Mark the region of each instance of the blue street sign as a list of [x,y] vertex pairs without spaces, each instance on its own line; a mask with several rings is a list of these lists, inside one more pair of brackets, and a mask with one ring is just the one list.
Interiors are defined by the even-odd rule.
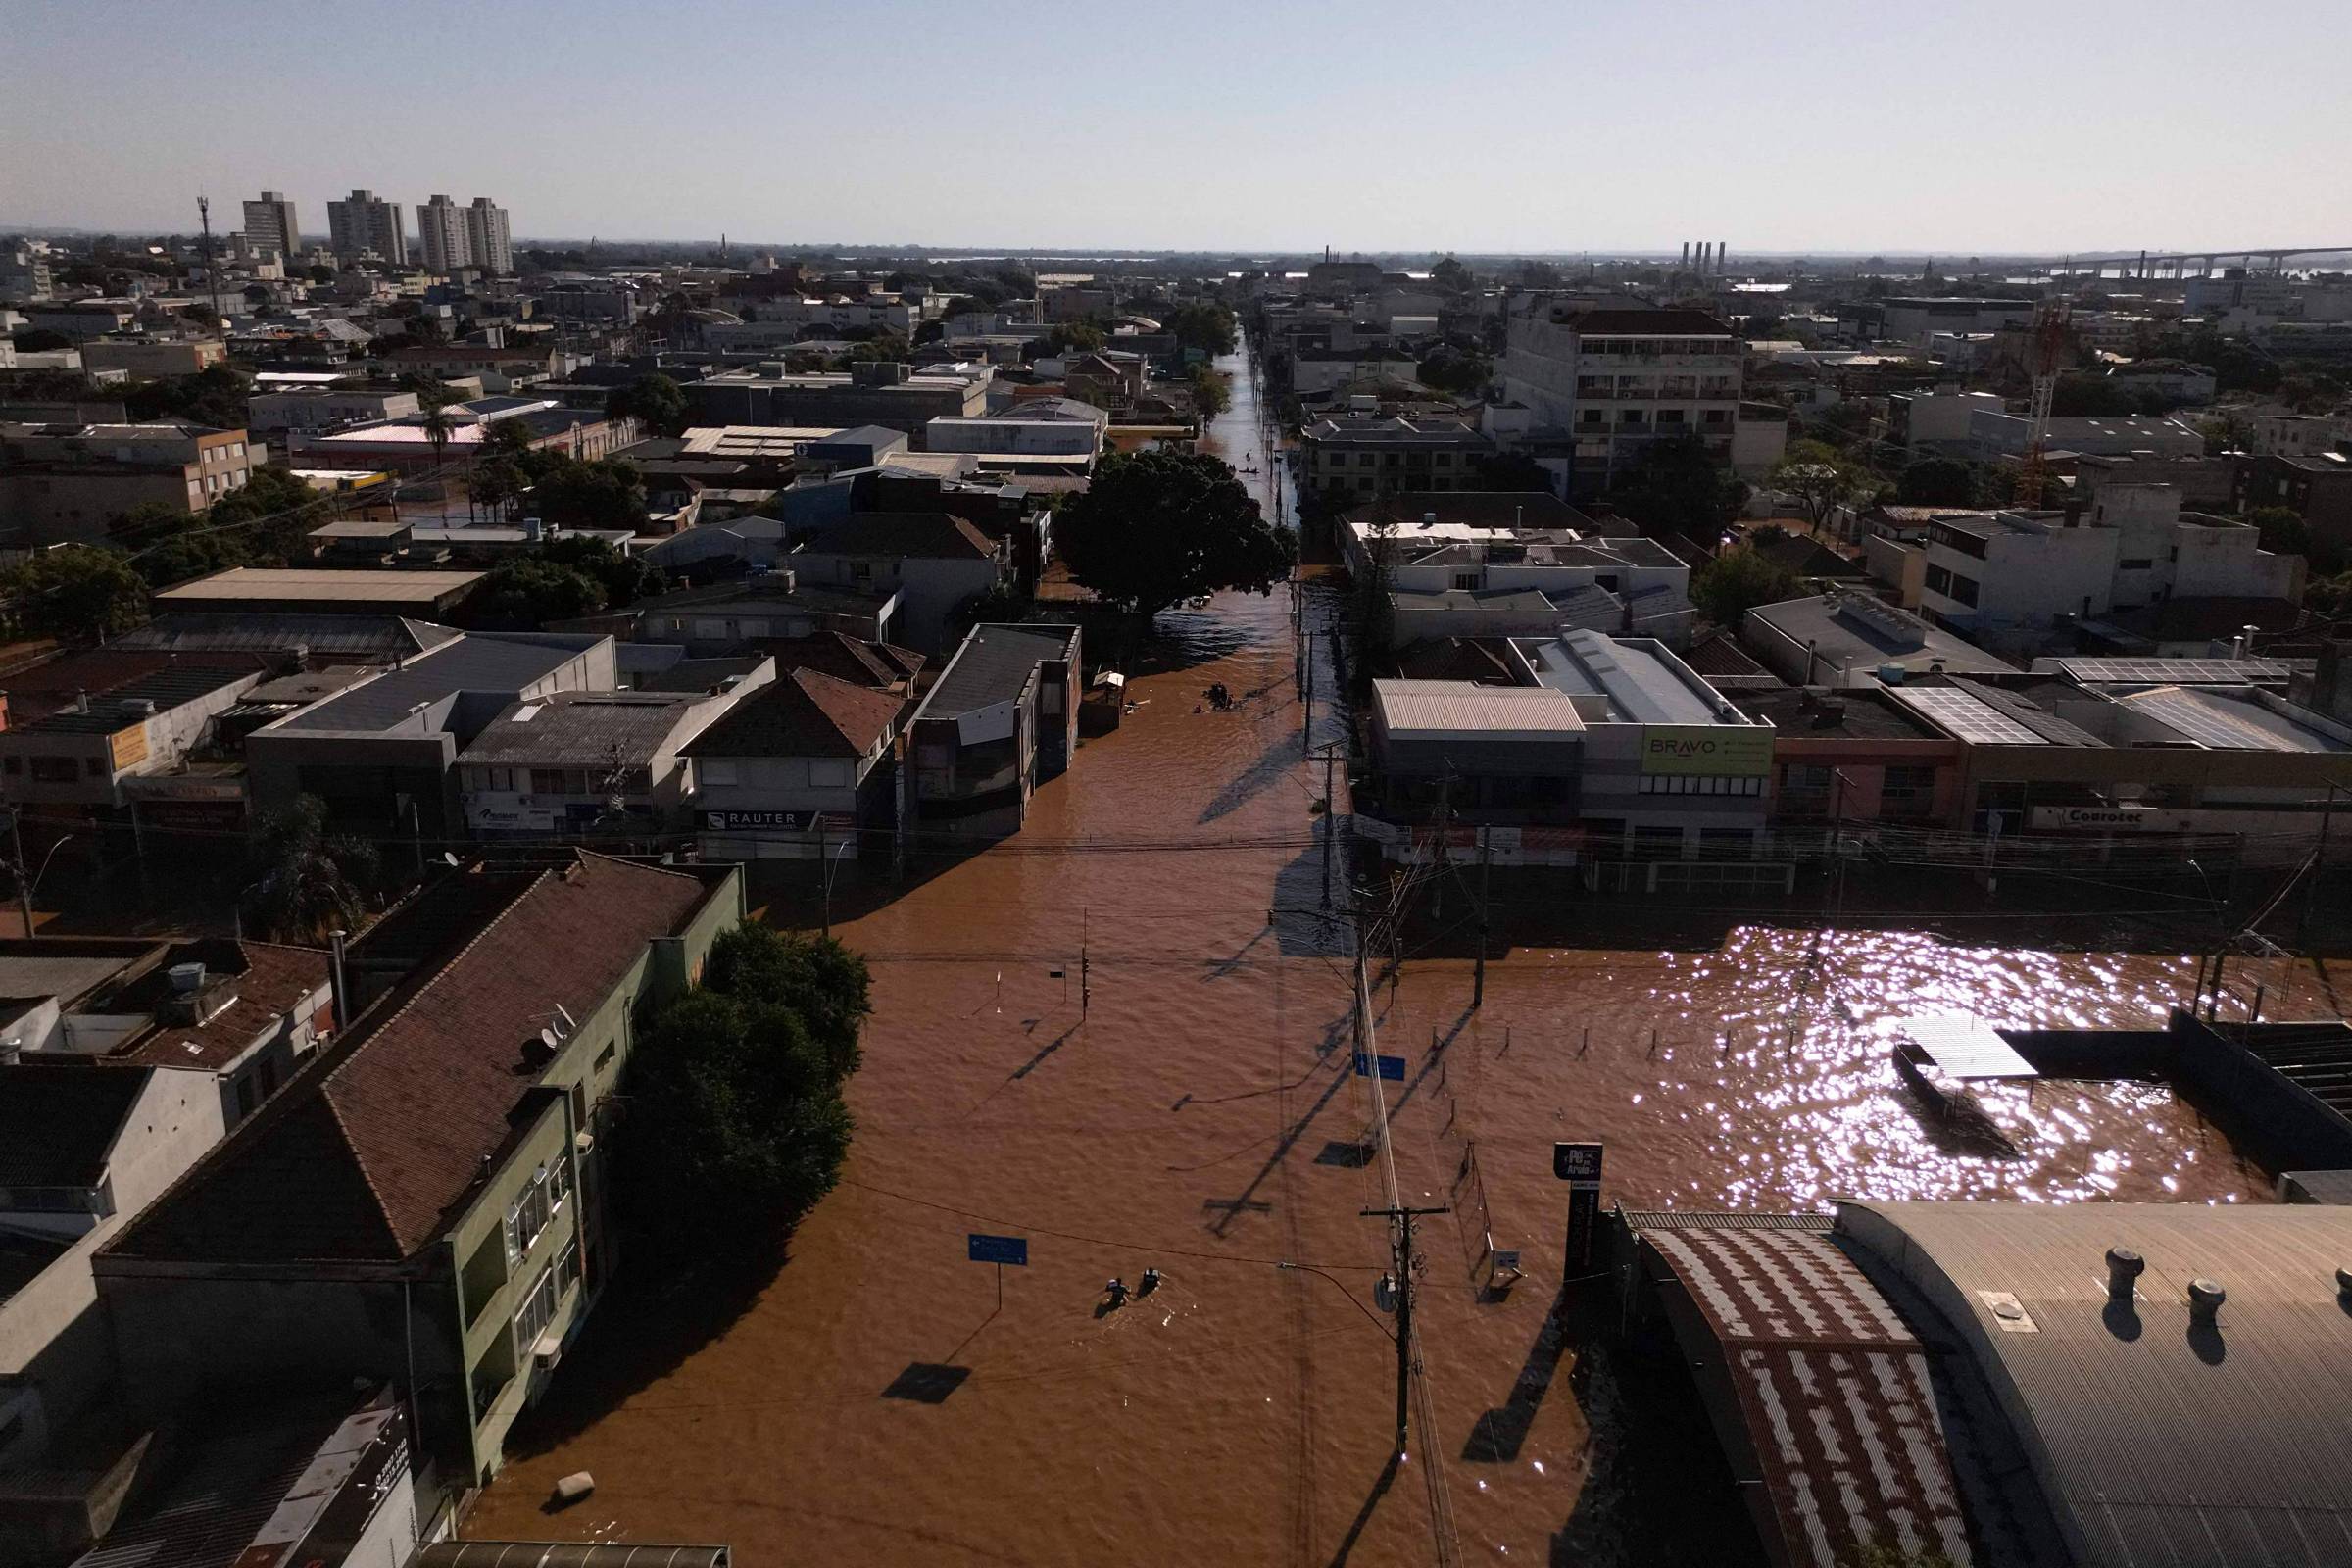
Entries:
[[[1406,1058],[1383,1054],[1377,1057],[1379,1076],[1382,1080],[1403,1082],[1406,1075]],[[1371,1072],[1366,1054],[1355,1053],[1352,1057],[1354,1073],[1360,1076],[1370,1076]]]
[[1027,1238],[969,1233],[967,1237],[968,1257],[971,1261],[1003,1265],[1025,1266],[1027,1262]]

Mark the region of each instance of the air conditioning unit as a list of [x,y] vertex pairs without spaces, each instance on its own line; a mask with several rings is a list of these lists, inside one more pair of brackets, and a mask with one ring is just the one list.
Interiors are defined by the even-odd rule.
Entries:
[[583,1130],[575,1135],[574,1148],[576,1152],[583,1155],[592,1152],[596,1145],[596,1135],[591,1131]]
[[531,1354],[535,1367],[541,1371],[552,1371],[560,1364],[564,1348],[561,1336],[551,1331],[544,1334],[533,1344]]

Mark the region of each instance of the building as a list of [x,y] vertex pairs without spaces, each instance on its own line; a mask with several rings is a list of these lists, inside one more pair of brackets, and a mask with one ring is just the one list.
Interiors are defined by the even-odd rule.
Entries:
[[94,377],[116,372],[140,380],[193,375],[212,366],[226,363],[226,346],[218,338],[101,338],[85,341],[80,348],[84,370]]
[[1655,637],[1677,646],[1688,640],[1696,614],[1688,598],[1690,567],[1659,543],[1641,537],[1604,538],[1591,518],[1545,492],[1459,492],[1390,497],[1343,514],[1340,543],[1350,568],[1361,576],[1380,575],[1387,584],[1392,647],[1429,639],[1544,636],[1570,626]]
[[2261,550],[2258,530],[2231,519],[2181,512],[2180,494],[2168,486],[2109,484],[2087,509],[2072,505],[2065,512],[1952,514],[1939,517],[1928,530],[1921,603],[1923,614],[1987,648],[2028,651],[2070,640],[2082,623],[2189,599],[2270,599],[2299,603],[2307,570],[2304,559]]
[[2284,457],[2333,456],[2352,446],[2352,411],[2307,416],[2280,410],[2259,410],[2240,415],[2250,431],[2245,447],[2253,453]]
[[[464,821],[458,757],[490,723],[521,703],[540,702],[562,692],[613,692],[619,687],[612,644],[608,636],[544,633],[464,634],[262,725],[246,737],[243,748],[251,801],[257,810],[283,810],[304,794],[320,798],[338,828],[388,840],[407,839],[417,845],[460,837]],[[413,574],[311,572],[304,575],[396,576]]]
[[1025,401],[1003,414],[967,417],[938,417],[927,421],[922,432],[925,450],[936,453],[970,453],[984,456],[1063,456],[1093,459],[1102,449],[1110,418],[1105,411],[1075,400],[1055,398]]
[[[0,1471],[46,1458],[51,1439],[101,1397],[116,1369],[90,1262],[94,1252],[218,1142],[225,1131],[220,1102],[207,1075],[151,1066],[108,1066],[87,1060],[45,1058],[0,1065]],[[0,1554],[6,1554],[14,1510],[0,1509]],[[0,948],[0,966],[16,966]],[[57,999],[44,1002],[54,1016]]]
[[182,421],[159,421],[137,424],[30,425],[0,422],[0,543],[18,548],[104,540],[115,517],[150,503],[182,514],[200,513],[248,481],[255,460],[245,429],[215,429]]
[[247,245],[258,254],[286,258],[298,256],[302,249],[299,225],[294,202],[279,191],[264,190],[259,199],[243,201],[243,232]]
[[355,189],[347,199],[328,202],[330,246],[337,257],[348,261],[368,256],[402,266],[411,260],[401,206],[381,199],[366,189]]
[[[98,1251],[95,1264],[128,1400],[147,1410],[226,1397],[258,1378],[391,1382],[415,1410],[416,1449],[456,1485],[486,1482],[500,1466],[507,1428],[542,1389],[613,1270],[607,1217],[609,1099],[626,1066],[635,1015],[689,986],[713,937],[742,917],[741,880],[728,868],[691,874],[583,855],[565,865],[514,872],[475,869],[445,879],[446,898],[416,912],[435,956],[365,1010],[270,1103]],[[402,935],[398,911],[354,950],[354,962]]]
[[1971,418],[1976,412],[2006,413],[2006,405],[2000,397],[1988,392],[1965,392],[1949,384],[1931,390],[1894,391],[1888,394],[1888,440],[1898,445],[1954,454],[1970,451],[1973,441]]
[[59,824],[126,822],[136,834],[141,825],[140,805],[130,779],[180,772],[190,756],[213,740],[219,719],[263,679],[257,662],[221,658],[218,662],[179,662],[139,655],[163,665],[93,697],[85,691],[69,704],[35,718],[15,712],[0,736],[0,801]]
[[682,828],[693,780],[685,746],[733,705],[736,698],[639,691],[571,691],[517,703],[490,722],[458,755],[462,809],[468,831],[478,838],[655,834]]
[[[2193,458],[2204,454],[2205,440],[2195,428],[2179,418],[2139,416],[2051,417],[2045,424],[2045,450],[2104,456],[2145,455],[2158,458]],[[2023,458],[2034,431],[2031,416],[1982,407],[1969,410],[1969,438],[1973,456],[1982,461]]]
[[809,587],[897,595],[890,637],[925,654],[938,655],[952,647],[951,622],[963,607],[999,592],[1007,582],[1012,557],[1007,543],[991,540],[967,520],[943,513],[857,513],[813,531],[786,558],[796,582]]
[[875,642],[895,641],[902,592],[885,583],[854,589],[805,582],[792,570],[758,572],[743,579],[675,590],[641,601],[619,615],[616,630],[640,642],[680,644],[695,658],[731,656],[758,650],[772,640],[798,640],[828,632]]
[[1680,309],[1597,307],[1539,294],[1529,296],[1509,319],[1506,350],[1497,368],[1506,401],[1524,407],[1536,427],[1565,431],[1574,443],[1569,478],[1572,496],[1598,495],[1656,440],[1696,436],[1718,460],[1728,465],[1740,416],[1744,359],[1742,342],[1728,324],[1706,312]]
[[862,362],[847,372],[788,373],[779,365],[753,371],[733,371],[688,383],[685,388],[698,425],[771,425],[838,429],[876,424],[913,436],[936,417],[970,418],[984,415],[994,370],[989,367],[927,368],[918,372],[898,362]]
[[1933,335],[1940,332],[1962,334],[1996,333],[2005,328],[2022,327],[2031,322],[2035,302],[2029,298],[1992,298],[1935,296],[1897,296],[1877,301],[1878,334],[1882,340],[1925,349]]
[[528,430],[531,449],[561,452],[581,461],[602,460],[638,441],[643,428],[634,417],[612,418],[600,411],[567,408],[550,399],[526,396],[486,398],[445,409],[452,422],[437,444],[420,414],[288,439],[289,451],[303,466],[330,469],[390,470],[414,476],[435,474],[447,465],[468,463],[483,447],[493,424],[513,419]]
[[2248,513],[2262,508],[2282,507],[2294,512],[2307,525],[2316,553],[2341,558],[2352,554],[2352,455],[2339,451],[2301,457],[2243,455],[2235,460],[2232,500],[2237,510]]
[[436,193],[416,209],[420,260],[427,272],[445,275],[475,265],[466,214],[448,195]]
[[1769,669],[1793,685],[1833,688],[1869,687],[1888,680],[1933,673],[2002,674],[2013,672],[2017,666],[1896,607],[1860,593],[1835,591],[1749,609],[1740,627],[1740,643]]
[[213,613],[404,615],[426,620],[443,619],[470,596],[485,574],[478,571],[396,570],[324,570],[294,567],[235,567],[157,591],[152,600],[156,612],[194,612]]
[[478,195],[465,208],[464,218],[469,255],[473,266],[495,275],[512,275],[514,271],[509,211]]
[[1965,787],[1965,744],[1934,727],[1885,689],[1799,687],[1733,694],[1741,711],[1773,727],[1771,811],[1777,825],[1870,822],[1956,827],[1961,820]]
[[0,247],[0,299],[24,303],[40,303],[52,297],[54,286],[51,261],[45,245],[15,243]]
[[361,424],[418,418],[422,412],[418,395],[409,390],[360,386],[255,392],[248,401],[249,426],[253,431],[271,434],[321,434]]
[[915,837],[1000,836],[1019,831],[1037,785],[1066,769],[1076,750],[1081,678],[1081,632],[1075,627],[983,623],[968,633],[908,723],[909,787],[903,792],[905,828]]
[[1320,419],[1303,430],[1306,479],[1312,491],[1343,505],[1404,492],[1439,493],[1487,488],[1479,474],[1480,462],[1494,452],[1494,442],[1458,418],[1406,418],[1398,416],[1349,416]]
[[479,376],[485,391],[504,393],[567,373],[572,360],[562,351],[546,344],[459,343],[455,344],[413,344],[394,349],[379,357],[397,373],[425,373],[447,381]]
[[685,748],[694,772],[692,808],[705,861],[754,861],[776,858],[839,861],[880,857],[898,822],[899,774],[894,746],[906,704],[903,681],[895,691],[802,665],[746,696]]

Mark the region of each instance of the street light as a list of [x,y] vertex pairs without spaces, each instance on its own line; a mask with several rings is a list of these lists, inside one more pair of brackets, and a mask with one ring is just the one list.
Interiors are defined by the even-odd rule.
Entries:
[[825,861],[822,883],[821,936],[830,939],[830,900],[833,883],[841,862],[848,853],[856,847],[855,838],[845,838],[832,854],[828,855],[820,848],[820,858]]
[[54,843],[37,870],[28,878],[24,875],[21,836],[17,836],[17,822],[12,812],[12,834],[17,849],[12,868],[16,873],[25,937],[35,935],[32,900],[38,884],[56,854],[74,835],[63,835]]
[[2207,990],[2207,966],[2211,964],[2214,1004],[2217,1008],[2221,971],[2230,940],[2224,904],[2214,889],[2209,875],[2196,858],[2184,857],[2184,863],[2197,873],[2205,889],[2214,925],[2215,946],[2210,957],[2201,958],[2190,1010],[2193,1019],[2197,1012],[2199,1002]]

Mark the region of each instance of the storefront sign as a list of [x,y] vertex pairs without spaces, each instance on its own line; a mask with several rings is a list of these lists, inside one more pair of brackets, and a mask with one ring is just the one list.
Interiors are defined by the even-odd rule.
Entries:
[[120,772],[148,759],[149,750],[144,723],[115,733],[108,738],[113,769]]
[[1772,762],[1774,730],[1764,726],[1737,725],[1681,726],[1650,725],[1642,730],[1642,772],[1646,775],[1699,776],[1759,776],[1769,773]]
[[2192,824],[2190,812],[2126,807],[2034,807],[2031,821],[2034,829],[2114,832],[2176,832],[2188,830]]
[[771,830],[807,832],[819,814],[809,810],[707,809],[701,813],[704,830],[710,832]]

